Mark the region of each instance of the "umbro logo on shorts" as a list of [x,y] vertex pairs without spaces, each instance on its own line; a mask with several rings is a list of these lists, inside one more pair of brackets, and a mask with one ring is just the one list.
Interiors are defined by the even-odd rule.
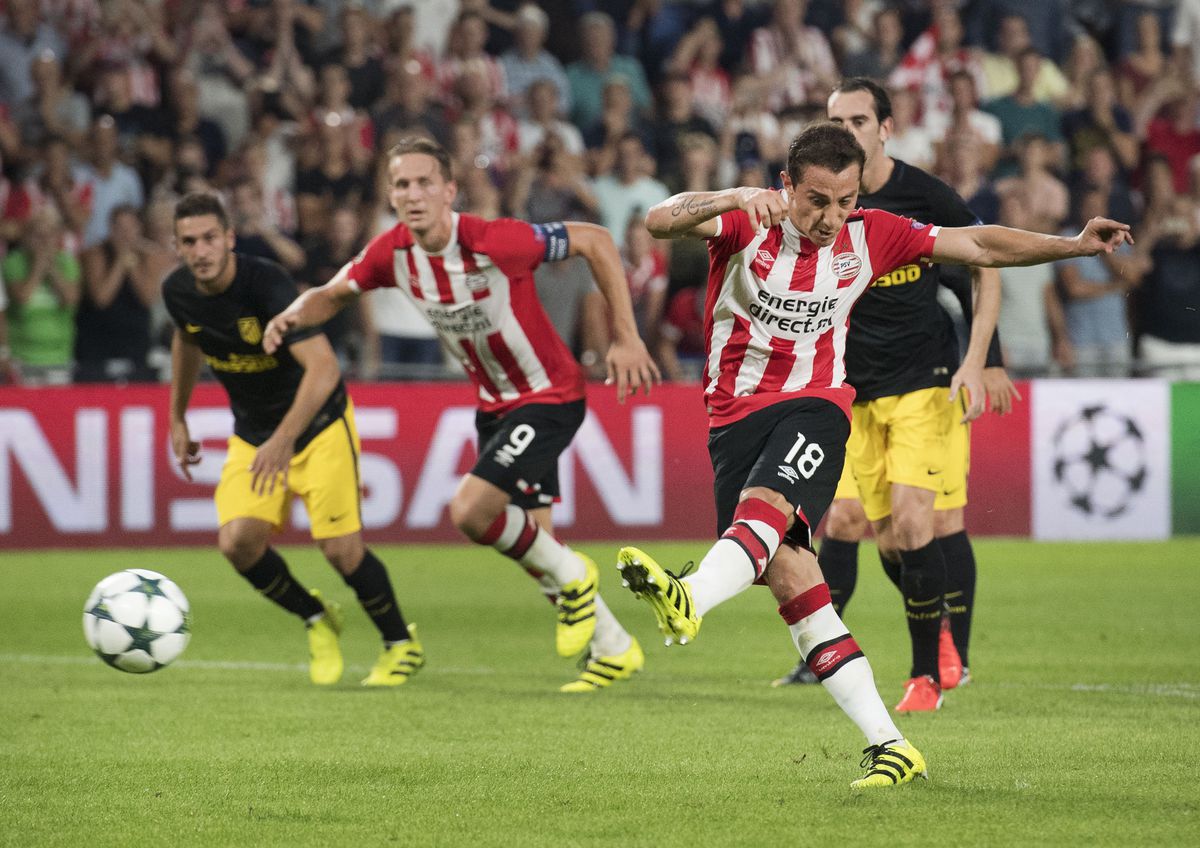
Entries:
[[780,465],[778,475],[787,479],[791,483],[795,483],[798,481],[799,475],[798,471],[793,467],[789,465]]

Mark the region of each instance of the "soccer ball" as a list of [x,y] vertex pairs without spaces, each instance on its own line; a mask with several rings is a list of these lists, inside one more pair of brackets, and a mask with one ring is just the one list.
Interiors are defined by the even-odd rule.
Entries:
[[164,575],[144,569],[127,569],[104,578],[93,590],[84,606],[83,625],[86,642],[106,663],[122,671],[141,674],[155,671],[171,663],[182,653],[190,638],[189,603],[179,587]]

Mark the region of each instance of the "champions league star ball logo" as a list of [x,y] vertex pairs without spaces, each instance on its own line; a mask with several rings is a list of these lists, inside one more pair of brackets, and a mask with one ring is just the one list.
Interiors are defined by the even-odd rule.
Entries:
[[1082,408],[1076,416],[1063,421],[1053,436],[1054,480],[1065,492],[1071,505],[1089,517],[1114,518],[1126,512],[1139,492],[1143,490],[1148,473],[1145,440],[1137,422],[1122,413],[1114,411],[1101,404]]

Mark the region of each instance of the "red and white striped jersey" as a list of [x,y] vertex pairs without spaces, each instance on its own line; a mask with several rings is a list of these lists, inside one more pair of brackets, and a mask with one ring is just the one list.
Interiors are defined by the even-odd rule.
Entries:
[[566,403],[585,397],[583,372],[553,327],[537,296],[533,273],[543,260],[566,258],[565,231],[561,224],[535,225],[512,219],[488,221],[472,215],[454,213],[450,240],[439,253],[427,253],[416,243],[404,222],[378,235],[348,266],[351,285],[360,291],[392,286],[404,291],[438,332],[444,346],[460,362],[476,386],[482,410],[500,413],[527,403]]
[[707,356],[703,385],[712,427],[728,424],[771,404],[794,397],[811,396],[827,398],[849,414],[855,390],[845,382],[844,354],[851,310],[874,280],[894,269],[930,257],[939,229],[881,210],[860,208],[849,216],[831,246],[819,248],[799,233],[789,220],[772,228],[755,230],[744,210],[730,211],[719,216],[717,234],[709,240],[710,269],[705,309]]

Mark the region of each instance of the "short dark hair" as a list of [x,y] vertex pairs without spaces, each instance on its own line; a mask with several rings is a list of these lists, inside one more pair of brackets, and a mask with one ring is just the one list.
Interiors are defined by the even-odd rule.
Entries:
[[408,136],[401,139],[388,150],[389,162],[393,157],[416,153],[430,156],[436,160],[443,177],[448,182],[453,179],[452,167],[449,154],[445,148],[434,140],[421,136]]
[[176,222],[182,219],[207,215],[213,215],[224,229],[228,229],[230,225],[230,219],[224,204],[218,195],[208,192],[193,192],[186,195],[176,204],[174,218]]
[[788,175],[794,185],[799,183],[807,166],[814,165],[825,168],[836,174],[855,164],[862,170],[865,165],[865,152],[849,130],[832,122],[822,121],[808,126],[790,143],[787,163]]
[[872,95],[877,120],[881,124],[893,115],[892,106],[889,94],[879,82],[869,77],[857,76],[843,79],[833,91],[833,93],[847,93],[857,91],[865,91]]

